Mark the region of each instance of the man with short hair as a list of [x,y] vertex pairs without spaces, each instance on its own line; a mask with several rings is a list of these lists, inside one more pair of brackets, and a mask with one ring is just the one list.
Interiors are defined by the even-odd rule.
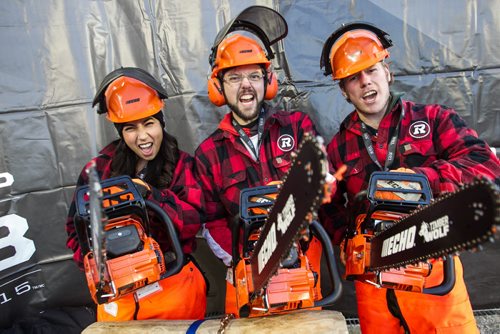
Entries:
[[[347,166],[343,181],[339,183],[331,204],[323,208],[321,220],[335,243],[341,243],[349,217],[347,213],[354,203],[354,196],[367,188],[370,176],[374,171],[393,170],[426,175],[435,196],[456,190],[458,186],[472,181],[477,177],[486,177],[500,183],[500,162],[485,142],[479,139],[475,131],[469,128],[454,110],[437,104],[425,105],[401,99],[401,95],[389,91],[393,77],[385,60],[389,55],[387,48],[393,44],[386,33],[371,24],[355,22],[343,26],[332,34],[324,44],[320,66],[325,68],[325,75],[332,74],[334,80],[338,80],[343,95],[356,109],[341,123],[339,131],[333,138],[327,148],[330,167],[334,170]],[[460,260],[455,256],[456,280],[454,288],[444,296],[431,295],[380,288],[355,280],[359,316],[362,333],[430,333],[445,331],[449,333],[478,333],[463,277]],[[442,261],[435,261],[428,281],[438,285],[443,276]],[[345,208],[345,194],[349,200]]]
[[[276,76],[271,70],[270,56],[265,53],[258,40],[239,33],[233,33],[224,37],[220,43],[213,48],[211,76],[208,81],[209,98],[217,107],[227,104],[230,109],[213,133],[200,144],[195,153],[196,165],[205,199],[206,222],[203,229],[203,235],[214,254],[229,267],[232,265],[232,239],[231,226],[235,216],[240,214],[240,190],[247,188],[266,185],[273,181],[281,181],[286,174],[291,164],[291,153],[297,149],[305,133],[318,134],[309,116],[299,111],[289,112],[275,110],[263,102],[275,98],[278,88]],[[235,306],[236,293],[232,282],[228,282],[226,296],[226,313],[237,313]],[[308,255],[314,271],[319,272],[319,255],[312,261],[313,252],[322,252],[318,240],[314,239],[309,245]],[[233,275],[227,275],[229,280]]]

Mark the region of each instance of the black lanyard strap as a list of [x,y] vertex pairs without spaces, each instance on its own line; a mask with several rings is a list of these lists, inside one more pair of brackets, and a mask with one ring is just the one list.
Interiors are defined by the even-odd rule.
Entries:
[[367,126],[364,122],[361,121],[361,129],[363,141],[369,155],[373,162],[378,166],[380,170],[388,171],[393,163],[395,159],[395,154],[398,140],[399,132],[400,125],[405,114],[404,106],[402,104],[402,109],[397,125],[391,138],[388,145],[388,151],[387,156],[385,162],[384,169],[378,160],[371,140],[371,137],[368,131]]
[[263,135],[264,127],[264,115],[265,111],[263,107],[259,115],[258,126],[258,128],[257,147],[254,146],[251,140],[240,125],[236,122],[234,118],[232,118],[232,122],[233,126],[237,131],[240,137],[243,141],[254,154],[256,160],[259,160],[259,149],[261,144],[261,140]]

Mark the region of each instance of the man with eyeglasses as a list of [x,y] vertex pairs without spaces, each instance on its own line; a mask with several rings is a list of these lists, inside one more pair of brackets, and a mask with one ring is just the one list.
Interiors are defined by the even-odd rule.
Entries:
[[[230,109],[213,133],[199,145],[195,153],[197,172],[202,185],[205,201],[206,220],[203,230],[203,235],[212,251],[229,268],[231,264],[232,235],[231,226],[240,209],[240,191],[245,188],[267,185],[271,182],[282,180],[291,165],[291,153],[296,150],[304,134],[309,132],[317,135],[316,129],[310,118],[302,112],[276,111],[263,101],[272,99],[276,96],[278,87],[275,75],[271,70],[271,62],[257,40],[234,32],[219,43],[214,51],[211,76],[208,81],[208,91],[211,102],[218,106],[227,104]],[[230,281],[232,277],[229,271],[226,295],[226,313],[236,313],[236,294]],[[312,257],[321,252],[321,247],[315,238],[309,243],[308,256]],[[315,256],[317,262],[312,265],[319,272],[319,255]]]

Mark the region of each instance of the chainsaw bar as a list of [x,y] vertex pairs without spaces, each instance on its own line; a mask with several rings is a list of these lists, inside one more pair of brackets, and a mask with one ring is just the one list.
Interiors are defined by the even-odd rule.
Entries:
[[280,187],[278,195],[270,211],[249,261],[252,272],[254,291],[257,293],[266,286],[271,278],[277,271],[281,262],[288,254],[299,233],[307,224],[306,219],[307,215],[316,211],[321,202],[322,187],[325,181],[327,165],[323,149],[317,138],[306,134],[302,141],[297,154],[293,159],[292,164]]
[[103,224],[106,219],[102,206],[102,201],[103,193],[98,174],[95,168],[95,164],[93,161],[87,170],[89,179],[88,185],[89,205],[89,211],[91,231],[91,236],[92,250],[97,269],[97,274],[99,278],[99,282],[104,282],[104,279],[106,271],[106,252],[105,237],[103,229]]
[[490,239],[496,231],[496,227],[500,222],[500,201],[499,190],[492,182],[482,179],[473,182],[452,193],[443,196],[435,200],[428,205],[418,208],[388,229],[375,236],[371,240],[371,246],[369,270],[376,271],[400,267],[411,264],[456,253],[463,250],[472,249]]

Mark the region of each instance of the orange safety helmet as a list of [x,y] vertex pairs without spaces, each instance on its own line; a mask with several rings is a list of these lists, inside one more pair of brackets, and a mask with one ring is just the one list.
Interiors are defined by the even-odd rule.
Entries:
[[264,51],[257,41],[249,37],[239,34],[235,34],[228,37],[219,44],[212,72],[212,77],[216,77],[220,71],[226,69],[238,66],[253,64],[263,64],[267,70],[271,63],[268,59]]
[[107,108],[107,119],[114,123],[123,123],[142,119],[153,115],[159,112],[163,108],[164,104],[155,90],[139,80],[133,78],[122,76],[112,82],[105,91],[105,97]]
[[103,80],[100,85],[94,98],[92,106],[99,105],[97,112],[100,114],[106,113],[107,119],[114,123],[123,123],[137,120],[154,115],[161,111],[164,105],[163,99],[167,98],[167,94],[165,90],[157,80],[149,73],[139,68],[131,67],[126,67],[117,69],[109,73]]
[[[271,62],[262,48],[257,41],[249,37],[239,34],[235,34],[226,38],[218,45],[215,60],[212,65],[212,72],[211,76],[208,80],[208,95],[211,102],[217,106],[221,106],[226,103],[221,83],[219,78],[222,71],[233,67],[254,64],[260,64],[267,70],[270,68]],[[278,88],[277,82],[272,71],[267,71],[266,87],[264,99],[271,100],[276,96]]]
[[320,66],[325,68],[325,75],[332,74],[334,80],[340,80],[370,67],[388,57],[389,57],[388,47],[392,46],[392,41],[388,38],[388,34],[372,25],[367,23],[359,22],[355,22],[342,27],[332,34],[325,43],[322,54]]

